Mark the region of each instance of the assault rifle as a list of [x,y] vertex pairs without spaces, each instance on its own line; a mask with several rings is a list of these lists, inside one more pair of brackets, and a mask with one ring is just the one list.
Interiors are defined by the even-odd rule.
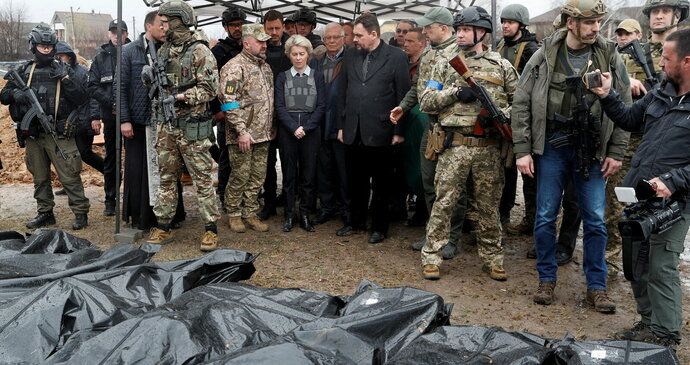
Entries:
[[582,77],[578,75],[566,77],[566,88],[574,91],[577,102],[573,111],[572,118],[567,118],[557,113],[554,113],[554,122],[560,124],[559,130],[568,131],[565,135],[557,135],[549,139],[549,143],[555,148],[559,148],[565,146],[574,146],[576,150],[577,163],[576,169],[582,176],[585,181],[589,181],[589,170],[592,163],[595,158],[600,145],[600,125],[590,110],[591,105],[587,103]]
[[643,70],[645,74],[646,82],[646,86],[650,86],[646,89],[651,90],[659,81],[656,77],[653,71],[654,67],[652,63],[651,68],[648,62],[644,51],[638,39],[635,39],[623,46],[624,47],[619,48],[619,52],[629,54],[634,60]]
[[485,88],[481,85],[477,84],[463,59],[458,55],[448,62],[458,74],[466,81],[468,85],[474,92],[482,105],[482,109],[479,115],[479,120],[483,128],[487,128],[491,125],[483,125],[488,120],[491,124],[500,134],[503,139],[512,143],[512,131],[509,120],[494,103]]
[[5,75],[4,79],[14,83],[24,94],[28,96],[31,104],[31,108],[26,113],[23,117],[21,122],[18,126],[17,136],[20,147],[25,147],[25,139],[29,137],[29,128],[32,121],[37,118],[43,131],[51,136],[55,143],[57,151],[62,158],[68,160],[64,152],[59,146],[57,140],[57,134],[55,130],[53,117],[45,113],[35,93],[24,81],[16,70],[12,69]]
[[171,124],[176,120],[176,114],[174,104],[176,100],[174,95],[168,91],[173,86],[166,75],[165,66],[157,57],[157,51],[154,42],[148,39],[148,48],[151,61],[151,65],[144,66],[142,73],[142,80],[145,85],[149,86],[149,98],[155,106],[159,107],[162,111],[165,123]]

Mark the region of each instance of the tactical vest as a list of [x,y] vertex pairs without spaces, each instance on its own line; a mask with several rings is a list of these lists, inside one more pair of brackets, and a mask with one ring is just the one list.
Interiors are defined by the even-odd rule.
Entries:
[[296,78],[292,75],[291,70],[285,71],[286,79],[284,88],[286,108],[291,112],[303,112],[310,113],[314,111],[316,105],[317,93],[315,82],[314,74],[316,70],[312,69],[308,77],[300,77]]
[[517,71],[520,66],[525,66],[520,64],[525,49],[528,42],[520,42],[510,47],[505,47],[505,41],[503,38],[499,43],[496,51],[501,54],[502,57],[510,62]]
[[[566,82],[567,77],[575,74],[568,62],[568,58],[565,40],[560,47],[556,60],[549,87],[547,109],[547,120],[553,120],[555,112],[569,119],[572,115],[572,111],[577,103],[573,90],[567,87]],[[582,76],[585,73],[598,69],[602,72],[609,72],[610,68],[605,54],[605,50],[600,47],[591,47],[591,51],[590,60],[592,64],[583,68],[578,75]],[[601,108],[597,97],[591,93],[587,92],[586,97],[588,105],[593,105],[590,109],[593,115],[597,117],[601,116]]]
[[[493,52],[487,51],[476,55],[466,57],[465,61],[476,82],[484,87],[498,108],[503,109],[508,107],[507,95],[505,91],[504,84],[505,71],[502,67],[500,54]],[[471,103],[456,102],[439,113],[439,120],[442,126],[447,127],[474,127],[482,107],[480,101],[477,100]],[[461,87],[468,87],[464,79],[451,68],[448,64],[448,60],[443,60],[444,66],[448,68],[447,72],[452,72],[452,77],[446,79],[449,87],[451,83]]]
[[186,44],[181,53],[181,57],[177,58],[169,58],[169,48],[165,48],[160,61],[164,63],[167,76],[176,89],[186,89],[196,84],[196,78],[193,72],[193,68],[192,63],[194,50],[197,43],[206,43],[200,40],[196,40],[187,44]]
[[632,56],[626,53],[621,53],[621,56],[626,68],[628,74],[631,79],[635,79],[642,82],[646,81],[646,75],[643,68],[638,64]]
[[[31,73],[32,65],[28,65],[23,72],[23,77],[26,82],[33,90],[37,97],[44,111],[47,115],[54,116],[56,120],[55,112],[57,91],[58,80],[50,78],[51,67],[47,66],[42,68],[36,67],[33,69],[33,73]],[[64,96],[60,95],[60,99],[64,99]],[[57,111],[60,115],[60,110]]]

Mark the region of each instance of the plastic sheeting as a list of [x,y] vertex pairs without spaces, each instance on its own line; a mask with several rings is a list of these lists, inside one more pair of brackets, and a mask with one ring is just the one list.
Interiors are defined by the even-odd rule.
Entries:
[[530,334],[476,326],[450,326],[449,320],[452,307],[436,294],[413,288],[383,288],[364,280],[351,296],[341,297],[300,289],[267,289],[236,283],[252,276],[254,256],[243,251],[217,250],[198,259],[156,263],[150,261],[159,246],[122,245],[103,252],[87,242],[59,231],[38,231],[26,241],[19,235],[0,231],[0,261],[14,266],[0,266],[0,363],[101,364],[466,364],[677,364],[678,360],[671,350],[649,344],[620,341],[579,342],[569,337],[559,340],[551,340]]

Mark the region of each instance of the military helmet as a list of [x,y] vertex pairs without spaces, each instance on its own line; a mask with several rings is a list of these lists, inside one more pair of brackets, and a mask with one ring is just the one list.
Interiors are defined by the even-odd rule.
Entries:
[[301,9],[294,13],[293,18],[296,22],[304,22],[309,23],[316,26],[317,22],[316,17],[316,13],[313,11],[305,9]]
[[502,13],[501,11],[500,19],[510,20],[518,22],[525,26],[529,25],[529,13],[528,9],[524,6],[520,4],[512,4],[503,8]]
[[39,44],[46,45],[51,45],[55,46],[58,41],[56,32],[48,25],[44,23],[40,23],[31,30],[29,34],[29,41],[33,47],[34,46]]
[[471,6],[462,10],[455,15],[453,23],[453,27],[456,28],[462,25],[478,27],[486,29],[488,33],[492,33],[493,31],[492,21],[491,17],[487,11],[483,8],[478,6]]
[[190,27],[196,24],[194,9],[188,4],[184,1],[180,0],[170,0],[160,5],[158,11],[158,15],[172,17],[179,17],[184,25]]
[[231,22],[231,21],[240,20],[244,22],[246,19],[246,13],[240,8],[235,6],[231,6],[225,10],[222,14],[222,24],[225,25]]
[[592,18],[602,16],[606,14],[607,10],[606,6],[602,0],[567,0],[561,10],[561,14],[569,16],[573,18]]
[[648,18],[653,8],[668,6],[680,11],[680,16],[679,21],[685,20],[688,16],[688,12],[690,7],[688,0],[646,0],[642,11]]

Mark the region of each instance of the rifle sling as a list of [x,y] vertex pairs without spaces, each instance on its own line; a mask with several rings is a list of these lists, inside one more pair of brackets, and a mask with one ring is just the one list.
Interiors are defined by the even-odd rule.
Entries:
[[497,85],[502,86],[500,87],[504,86],[504,81],[498,78],[490,76],[472,75],[475,79],[480,79],[491,83]]
[[514,65],[515,69],[519,69],[517,68],[519,67],[522,55],[526,46],[527,42],[521,42],[518,46],[517,52],[516,54],[515,63]]
[[[61,81],[57,81],[56,95],[55,100],[55,104],[54,119],[57,120],[59,105],[59,101],[61,90]],[[35,70],[36,64],[37,63],[33,63],[30,70],[28,79],[27,83],[27,87],[31,86],[33,74]]]

